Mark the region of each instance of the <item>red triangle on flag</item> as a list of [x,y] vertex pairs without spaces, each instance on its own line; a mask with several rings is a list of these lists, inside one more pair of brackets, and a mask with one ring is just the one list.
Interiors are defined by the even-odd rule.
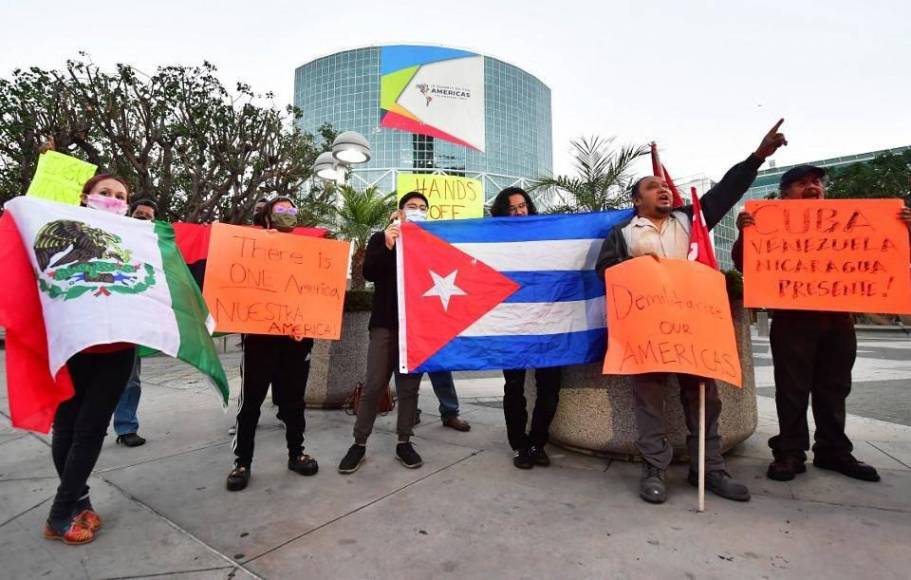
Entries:
[[403,275],[404,312],[399,312],[405,319],[405,344],[407,369],[412,372],[459,334],[517,290],[519,285],[496,270],[429,232],[416,223],[403,223],[399,250],[403,252]]

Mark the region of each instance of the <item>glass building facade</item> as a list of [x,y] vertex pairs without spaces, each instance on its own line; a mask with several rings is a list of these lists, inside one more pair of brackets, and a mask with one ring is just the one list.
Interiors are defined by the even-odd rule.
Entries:
[[433,137],[380,127],[380,46],[344,51],[320,58],[295,69],[294,104],[304,113],[299,124],[301,129],[314,134],[323,123],[330,123],[337,131],[352,130],[364,134],[373,150],[370,162],[355,169],[348,181],[355,186],[377,185],[381,191],[394,191],[396,172],[434,171],[482,180],[488,201],[502,188],[552,174],[552,133],[550,89],[537,78],[515,66],[491,57],[484,56],[485,96],[485,153]]
[[911,148],[911,146],[902,147],[802,163],[779,167],[773,167],[760,171],[751,188],[747,191],[742,200],[734,209],[726,214],[713,230],[716,255],[721,269],[733,269],[733,263],[731,259],[731,250],[738,234],[736,226],[736,217],[747,200],[764,199],[770,195],[778,192],[780,179],[783,173],[795,166],[807,164],[827,168],[835,168],[853,164],[866,162],[885,154],[899,154]]

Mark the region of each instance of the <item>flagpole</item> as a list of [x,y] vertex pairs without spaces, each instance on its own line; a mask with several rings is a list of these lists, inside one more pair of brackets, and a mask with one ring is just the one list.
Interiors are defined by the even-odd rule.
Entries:
[[705,508],[704,504],[705,494],[705,380],[699,381],[699,406],[698,459],[699,463],[698,476],[698,512],[704,512]]

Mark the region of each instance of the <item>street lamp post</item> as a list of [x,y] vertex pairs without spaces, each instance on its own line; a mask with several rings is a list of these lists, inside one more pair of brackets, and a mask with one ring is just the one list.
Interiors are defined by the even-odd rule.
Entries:
[[367,139],[359,133],[354,131],[345,131],[337,136],[333,142],[331,151],[320,154],[314,163],[313,170],[317,177],[326,181],[334,181],[341,186],[345,184],[353,166],[368,162],[371,157],[371,150]]

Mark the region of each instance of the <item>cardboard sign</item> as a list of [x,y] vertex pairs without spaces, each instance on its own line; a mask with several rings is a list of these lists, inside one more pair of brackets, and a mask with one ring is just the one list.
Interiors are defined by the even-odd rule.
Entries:
[[82,188],[86,182],[95,175],[97,167],[90,163],[53,151],[47,151],[39,156],[38,164],[32,181],[27,191],[27,195],[73,205],[79,205]]
[[652,372],[684,373],[717,379],[741,387],[741,368],[724,276],[719,272],[700,263],[682,260],[657,259],[647,256],[629,260],[608,269],[605,274],[608,333],[608,349],[603,368],[604,374],[638,374]]
[[217,331],[291,336],[298,338],[339,339],[340,335],[348,266],[349,242],[313,238],[226,224],[213,224],[203,294],[211,314],[215,317]]
[[755,226],[744,228],[744,302],[746,306],[784,309],[905,314],[911,313],[911,270],[909,266],[909,236],[907,227],[897,218],[903,205],[900,199],[877,200],[783,200],[746,202],[746,210],[754,216]]
[[484,194],[482,182],[478,180],[444,175],[426,174],[398,173],[396,182],[397,190],[397,198],[401,199],[406,193],[417,191],[423,194],[429,201],[428,220],[439,220],[477,218],[484,217]]

